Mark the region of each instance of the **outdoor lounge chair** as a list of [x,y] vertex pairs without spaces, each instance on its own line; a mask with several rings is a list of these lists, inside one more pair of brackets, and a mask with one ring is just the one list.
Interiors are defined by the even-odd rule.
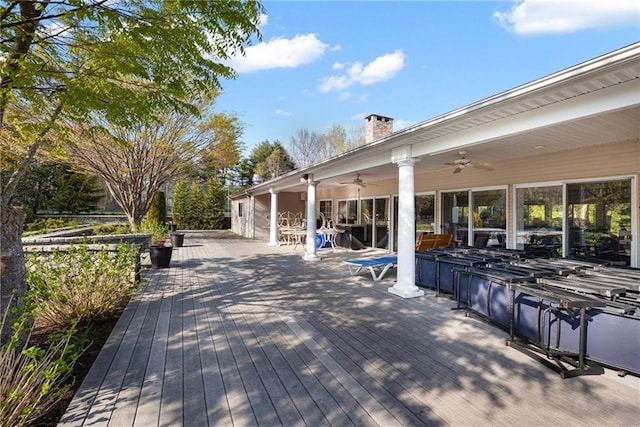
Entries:
[[382,280],[385,275],[397,262],[397,255],[390,256],[375,258],[347,260],[343,262],[348,265],[350,274],[355,275],[359,273],[362,268],[367,268],[371,273],[374,283]]

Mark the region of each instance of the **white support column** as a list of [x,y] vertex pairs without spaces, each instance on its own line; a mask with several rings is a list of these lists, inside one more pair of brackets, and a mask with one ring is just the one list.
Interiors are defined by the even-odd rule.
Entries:
[[269,241],[268,246],[279,246],[278,233],[278,193],[275,189],[275,187],[270,187],[269,191],[271,195],[270,216],[270,237]]
[[409,298],[423,296],[424,292],[415,285],[415,202],[414,179],[414,165],[417,160],[411,156],[411,146],[396,147],[392,152],[392,162],[398,165],[398,230],[398,249],[397,282],[393,287],[388,288],[389,292],[404,298]]
[[319,182],[313,181],[313,176],[309,175],[307,180],[308,184],[307,197],[307,210],[306,221],[307,229],[305,249],[305,253],[302,258],[309,261],[317,261],[321,259],[316,253],[316,187]]

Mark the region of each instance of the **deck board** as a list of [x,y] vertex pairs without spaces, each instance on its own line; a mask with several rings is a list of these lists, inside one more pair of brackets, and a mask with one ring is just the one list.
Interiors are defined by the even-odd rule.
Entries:
[[149,281],[144,291],[132,299],[61,421],[60,426],[196,425],[227,426],[282,425],[435,426],[452,425],[499,426],[548,424],[579,425],[634,425],[640,417],[640,377],[619,378],[610,369],[602,376],[588,376],[563,380],[559,375],[505,344],[506,333],[454,309],[456,303],[445,297],[436,298],[430,290],[422,298],[402,299],[387,292],[397,274],[393,269],[380,283],[373,283],[369,275],[351,276],[341,261],[355,257],[353,251],[319,251],[324,260],[312,263],[301,260],[301,247],[270,247],[264,242],[211,233],[187,233],[184,247],[174,250],[171,268],[144,271]]

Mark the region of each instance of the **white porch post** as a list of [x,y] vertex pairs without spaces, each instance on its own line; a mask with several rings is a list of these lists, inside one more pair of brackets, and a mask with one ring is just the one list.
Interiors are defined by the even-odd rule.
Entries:
[[397,282],[393,287],[388,288],[389,292],[405,298],[424,296],[424,291],[415,286],[415,202],[414,179],[414,165],[417,160],[411,156],[411,146],[396,147],[392,152],[392,162],[398,164],[398,179],[399,183],[398,192],[398,249]]
[[306,221],[307,229],[305,249],[305,253],[302,258],[309,261],[317,261],[321,259],[316,253],[316,247],[315,243],[316,239],[316,187],[319,182],[313,181],[313,176],[309,174],[308,179],[307,202],[307,210]]
[[270,187],[269,191],[271,195],[270,214],[270,237],[269,241],[268,246],[279,246],[278,235],[278,193],[275,189],[275,187]]

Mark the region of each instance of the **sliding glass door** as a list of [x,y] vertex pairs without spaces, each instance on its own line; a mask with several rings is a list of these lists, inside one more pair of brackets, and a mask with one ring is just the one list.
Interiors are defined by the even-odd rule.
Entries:
[[441,193],[442,206],[440,227],[442,233],[453,234],[455,245],[483,247],[489,246],[494,247],[506,247],[506,189],[492,189],[490,190],[479,190],[448,192]]
[[566,213],[568,229],[567,242],[567,252],[571,255],[582,256],[629,265],[631,257],[631,238],[632,232],[631,209],[631,179],[623,180],[596,182],[570,183],[566,185],[567,200]]

